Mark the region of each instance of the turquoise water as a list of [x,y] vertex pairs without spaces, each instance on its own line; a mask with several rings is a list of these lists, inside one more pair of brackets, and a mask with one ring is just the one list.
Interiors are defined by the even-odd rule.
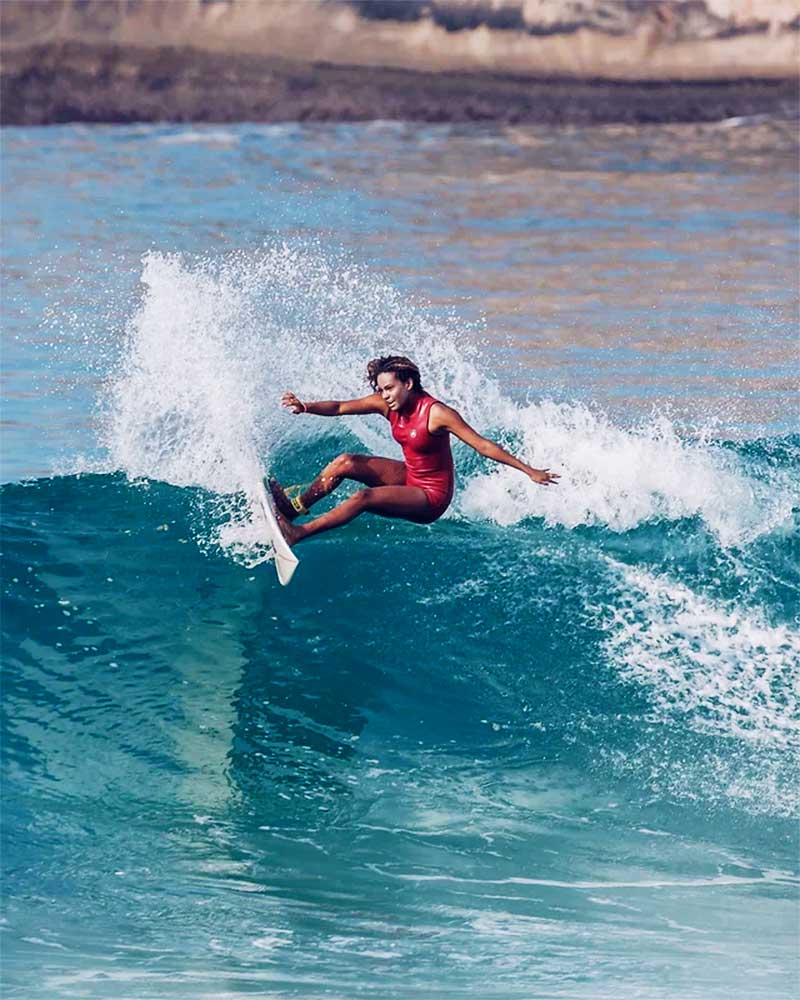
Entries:
[[[788,997],[797,981],[800,430],[797,419],[796,149],[792,123],[741,120],[702,127],[485,130],[386,125],[6,129],[3,135],[4,222],[3,651],[3,993],[9,997],[608,998]],[[562,472],[559,488],[544,490],[456,445],[458,491],[450,514],[430,528],[366,517],[298,548],[301,562],[291,587],[279,588],[250,495],[265,472],[300,483],[339,451],[397,452],[381,418],[293,418],[276,405],[283,388],[313,399],[361,394],[365,360],[389,349],[415,356],[430,390],[527,461]]]

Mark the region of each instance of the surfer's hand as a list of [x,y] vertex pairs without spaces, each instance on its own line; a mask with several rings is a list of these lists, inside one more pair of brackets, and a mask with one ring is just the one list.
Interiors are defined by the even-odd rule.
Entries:
[[304,403],[298,399],[294,393],[286,391],[282,396],[281,402],[284,407],[291,409],[294,414],[299,414],[306,411],[306,407]]
[[530,479],[537,484],[545,486],[556,484],[561,475],[552,473],[547,469],[535,469],[531,468],[529,475]]

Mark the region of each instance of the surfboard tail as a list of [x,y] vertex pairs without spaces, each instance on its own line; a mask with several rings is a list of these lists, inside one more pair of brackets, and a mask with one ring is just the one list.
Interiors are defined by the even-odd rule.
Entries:
[[288,556],[284,554],[279,554],[276,549],[275,556],[275,563],[277,575],[281,585],[285,586],[289,584],[296,569],[299,561],[291,552]]

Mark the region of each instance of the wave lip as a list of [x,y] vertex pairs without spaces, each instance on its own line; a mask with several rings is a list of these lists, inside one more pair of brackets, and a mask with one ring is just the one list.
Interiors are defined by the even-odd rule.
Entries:
[[[668,418],[659,415],[634,427],[617,426],[603,411],[578,403],[516,402],[505,395],[501,381],[486,374],[480,346],[481,331],[408,301],[390,285],[349,261],[331,260],[316,250],[279,244],[217,260],[151,253],[144,257],[142,302],[128,322],[125,352],[102,401],[101,440],[111,469],[180,486],[199,486],[218,496],[251,493],[266,469],[310,438],[348,437],[347,448],[394,455],[398,452],[385,426],[367,417],[344,422],[304,421],[288,417],[279,406],[280,392],[290,387],[308,398],[346,398],[364,391],[363,372],[367,358],[400,349],[424,362],[425,385],[438,397],[455,406],[477,430],[499,440],[528,463],[560,472],[559,486],[543,490],[509,467],[488,466],[458,444],[459,489],[454,510],[469,518],[488,518],[506,526],[534,516],[552,527],[600,526],[621,534],[649,522],[698,519],[723,547],[747,545],[790,520],[797,485],[786,463],[775,466],[768,455],[751,455],[703,437],[685,438]],[[232,513],[234,548],[240,544],[239,517]]]
[[792,485],[782,473],[765,477],[748,467],[738,454],[712,441],[685,439],[665,416],[631,429],[615,425],[605,414],[583,405],[546,401],[505,410],[503,428],[520,437],[527,462],[551,466],[563,476],[557,487],[545,490],[537,487],[509,467],[494,468],[488,475],[472,478],[463,493],[461,509],[470,516],[488,517],[505,526],[530,517],[543,517],[547,524],[566,527],[599,526],[623,533],[649,522],[698,518],[724,547],[747,544],[791,518],[793,503]]

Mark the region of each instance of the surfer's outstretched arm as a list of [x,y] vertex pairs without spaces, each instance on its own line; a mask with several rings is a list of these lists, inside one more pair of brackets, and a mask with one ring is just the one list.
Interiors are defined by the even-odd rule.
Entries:
[[430,409],[429,430],[434,433],[445,431],[452,433],[482,455],[496,462],[508,465],[519,470],[529,476],[535,483],[545,486],[556,484],[560,476],[551,472],[547,469],[536,469],[519,460],[496,443],[482,436],[466,423],[457,411],[437,401]]
[[287,391],[282,395],[281,404],[296,414],[306,413],[321,416],[337,416],[379,413],[388,417],[388,406],[379,393],[374,393],[358,399],[343,401],[319,401],[303,402],[294,393]]

